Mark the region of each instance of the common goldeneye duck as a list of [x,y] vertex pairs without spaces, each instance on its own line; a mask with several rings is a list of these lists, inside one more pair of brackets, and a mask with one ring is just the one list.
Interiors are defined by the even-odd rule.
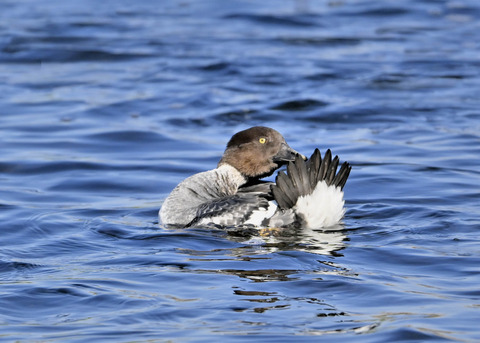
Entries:
[[[290,147],[280,133],[268,127],[256,126],[237,133],[231,138],[216,169],[199,173],[189,177],[176,186],[164,202],[159,212],[160,221],[165,225],[178,227],[201,226],[214,224],[224,226],[252,225],[259,227],[276,227],[303,226],[311,228],[318,228],[331,226],[340,222],[345,212],[343,196],[343,189],[352,167],[345,161],[337,173],[339,162],[338,155],[333,158],[329,149],[323,158],[317,148],[309,159]],[[281,171],[277,175],[275,183],[259,181],[262,178],[268,176],[287,163],[287,174]]]

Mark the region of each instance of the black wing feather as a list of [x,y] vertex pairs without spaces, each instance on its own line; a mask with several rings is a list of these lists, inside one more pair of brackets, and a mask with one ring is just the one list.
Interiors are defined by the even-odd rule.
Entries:
[[197,208],[196,216],[186,227],[191,227],[203,219],[217,217],[226,215],[230,218],[226,219],[225,225],[237,225],[247,220],[254,210],[262,207],[267,208],[269,200],[274,199],[270,192],[270,185],[262,186],[262,188],[268,189],[268,193],[257,192],[239,191],[237,194],[220,198],[202,204]]
[[311,194],[320,181],[325,181],[328,186],[334,186],[343,189],[350,173],[351,167],[348,162],[344,162],[337,174],[337,170],[339,163],[339,157],[335,156],[332,161],[332,155],[330,149],[327,150],[323,159],[322,158],[319,150],[316,149],[308,161],[304,161],[298,156],[294,162],[289,162],[287,169],[287,174],[279,172],[276,178],[276,184],[271,185],[273,196],[282,210],[290,209],[295,205],[299,197]]
[[307,162],[307,168],[309,176],[310,187],[313,189],[315,187],[317,180],[321,163],[322,163],[322,159],[321,154],[318,148],[317,147],[314,151],[314,152],[310,158]]

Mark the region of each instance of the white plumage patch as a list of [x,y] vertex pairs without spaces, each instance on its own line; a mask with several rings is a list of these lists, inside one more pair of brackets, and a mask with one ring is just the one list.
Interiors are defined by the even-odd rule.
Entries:
[[[199,226],[214,224],[224,226],[233,226],[237,225],[248,224],[256,226],[262,226],[262,222],[266,219],[272,217],[276,211],[277,207],[276,203],[269,201],[267,206],[263,207],[259,207],[251,212],[240,206],[240,207],[232,209],[232,211],[227,211],[220,215],[214,216],[208,216],[200,219],[197,223]],[[246,216],[249,218],[245,221]]]
[[207,225],[214,224],[223,226],[228,225],[233,225],[237,224],[234,221],[235,219],[232,214],[228,213],[223,214],[225,215],[221,215],[219,216],[202,218],[202,219],[198,221],[198,225],[202,226],[203,225]]
[[343,217],[345,211],[344,207],[343,192],[339,187],[332,186],[328,186],[324,180],[317,183],[317,184],[312,194],[299,197],[295,206],[295,212],[302,215],[308,228],[319,228],[331,226],[339,223]]
[[268,207],[262,207],[256,210],[252,211],[252,213],[249,217],[245,224],[251,224],[255,226],[261,226],[263,221],[267,218],[269,218],[273,216],[277,208],[277,206],[273,201],[269,201],[268,203]]

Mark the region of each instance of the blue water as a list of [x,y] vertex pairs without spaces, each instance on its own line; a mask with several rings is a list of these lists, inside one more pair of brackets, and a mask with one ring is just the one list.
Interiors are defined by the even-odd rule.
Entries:
[[[223,341],[287,342],[350,341],[358,342],[427,341],[480,342],[480,49],[480,4],[477,0],[209,1],[85,1],[3,0],[0,20],[0,341],[72,342]],[[265,237],[255,231],[194,229],[169,231],[158,224],[157,212],[168,193],[181,180],[194,173],[214,168],[233,132],[255,125],[269,125],[282,133],[293,148],[309,156],[314,148],[329,149],[354,166],[345,190],[347,212],[343,226],[327,231],[300,231]]]

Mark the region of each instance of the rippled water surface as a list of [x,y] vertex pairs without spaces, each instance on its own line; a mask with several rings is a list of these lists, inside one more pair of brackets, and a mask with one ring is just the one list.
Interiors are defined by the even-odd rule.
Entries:
[[[480,341],[480,133],[480,4],[477,0],[329,1],[85,1],[3,0],[0,30],[0,340],[52,342],[241,341],[338,341],[373,342],[408,341]],[[329,149],[354,165],[345,192],[347,211],[343,226],[324,231],[299,231],[271,237],[255,231],[202,229],[168,230],[158,224],[157,212],[169,191],[186,176],[215,167],[231,134],[253,125],[268,125],[282,132],[291,146],[309,156],[314,148]]]

